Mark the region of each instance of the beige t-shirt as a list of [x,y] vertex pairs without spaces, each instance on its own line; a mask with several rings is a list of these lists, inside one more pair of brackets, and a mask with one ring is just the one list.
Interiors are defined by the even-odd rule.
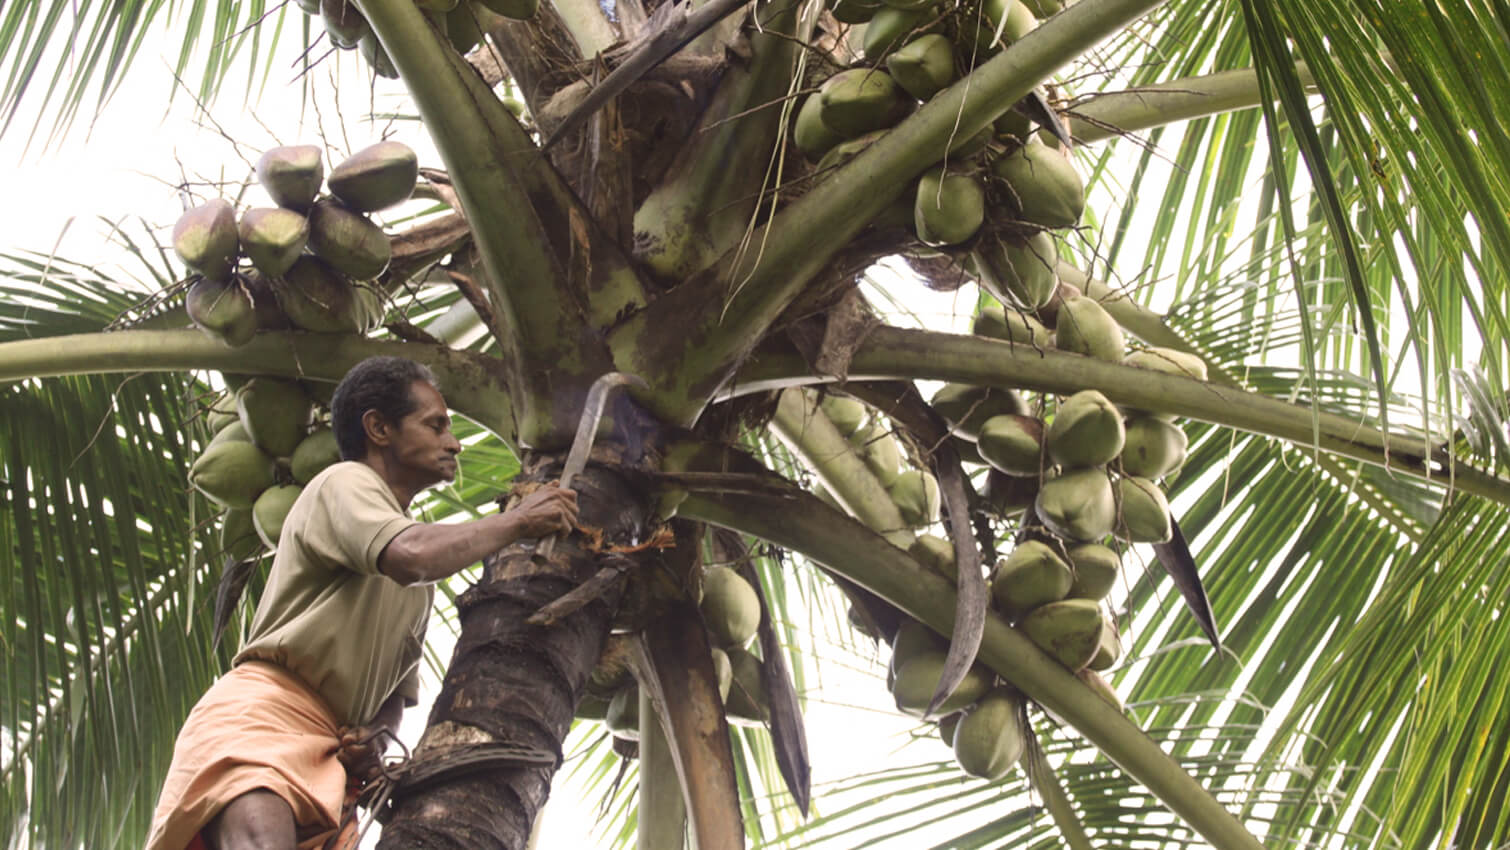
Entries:
[[400,532],[418,523],[406,514],[380,475],[362,462],[337,462],[313,478],[304,488],[285,520],[267,585],[258,604],[248,639],[234,663],[255,659],[275,663],[297,674],[324,698],[343,725],[367,725],[395,689],[412,705],[418,696],[418,663],[433,597],[432,586],[403,586],[377,571],[377,560],[386,545]]

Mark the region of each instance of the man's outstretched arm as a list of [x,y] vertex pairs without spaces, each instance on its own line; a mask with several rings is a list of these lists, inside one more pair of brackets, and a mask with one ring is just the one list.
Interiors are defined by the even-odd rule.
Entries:
[[578,513],[576,491],[548,485],[526,496],[519,505],[506,512],[463,523],[451,524],[432,523],[416,525],[404,530],[390,541],[378,558],[378,570],[403,585],[428,584],[448,577],[517,540],[568,532],[574,527]]

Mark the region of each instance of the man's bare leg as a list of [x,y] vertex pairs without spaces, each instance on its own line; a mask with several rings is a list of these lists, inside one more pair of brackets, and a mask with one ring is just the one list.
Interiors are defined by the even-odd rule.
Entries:
[[203,835],[212,850],[294,850],[297,846],[297,829],[292,809],[286,801],[273,792],[265,789],[257,789],[238,796],[223,808],[203,830]]

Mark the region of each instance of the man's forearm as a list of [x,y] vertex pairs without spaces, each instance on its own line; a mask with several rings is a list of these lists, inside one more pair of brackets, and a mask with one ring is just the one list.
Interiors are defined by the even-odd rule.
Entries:
[[433,583],[444,579],[521,538],[519,522],[507,512],[459,524],[423,524],[410,527],[393,539],[379,556],[379,570],[405,585]]

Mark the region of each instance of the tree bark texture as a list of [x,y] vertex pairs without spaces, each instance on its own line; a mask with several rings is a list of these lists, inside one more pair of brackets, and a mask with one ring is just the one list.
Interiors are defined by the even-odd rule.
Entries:
[[[436,850],[521,850],[527,846],[532,824],[547,797],[577,702],[603,647],[623,587],[615,581],[607,593],[549,626],[528,625],[526,618],[595,575],[603,565],[601,554],[586,547],[588,536],[575,534],[558,542],[549,563],[534,555],[534,540],[515,543],[485,561],[482,579],[457,599],[461,631],[446,679],[429,716],[429,726],[413,756],[421,763],[467,745],[492,742],[542,749],[557,755],[557,765],[492,767],[443,780],[396,801],[394,815],[384,830],[379,847]],[[581,527],[601,529],[603,544],[629,544],[641,541],[647,515],[642,498],[617,473],[603,466],[591,466],[572,483],[579,494]],[[555,476],[555,462],[528,461],[519,482],[543,482]]]

